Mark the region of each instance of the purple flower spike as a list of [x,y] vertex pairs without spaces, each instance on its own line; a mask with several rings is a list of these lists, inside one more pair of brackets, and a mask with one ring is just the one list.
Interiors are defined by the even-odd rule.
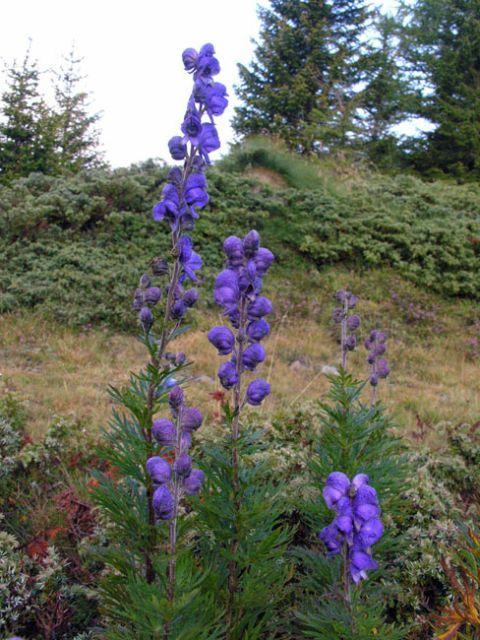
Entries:
[[173,446],[176,439],[176,430],[174,424],[170,420],[166,419],[159,419],[154,421],[152,428],[152,434],[155,439],[160,445],[165,446]]
[[351,579],[356,583],[367,577],[367,570],[376,569],[378,564],[371,557],[371,547],[383,536],[383,525],[379,518],[380,512],[376,490],[368,484],[369,480],[366,474],[357,474],[351,481],[343,472],[333,472],[327,479],[323,492],[324,499],[328,507],[336,511],[336,516],[333,522],[322,530],[319,536],[326,546],[328,555],[336,555],[346,548]]
[[171,475],[171,468],[168,462],[164,459],[158,456],[154,456],[149,459],[146,464],[146,469],[148,473],[154,482],[161,484],[169,482]]
[[204,480],[204,472],[198,469],[192,469],[189,475],[185,478],[184,485],[184,490],[187,495],[195,495],[200,490]]
[[248,387],[246,394],[246,399],[247,403],[253,406],[257,406],[261,404],[266,397],[270,394],[270,384],[262,379],[258,379],[251,382]]
[[219,355],[227,355],[231,353],[233,349],[235,343],[235,339],[234,335],[231,330],[226,327],[222,326],[218,326],[211,329],[208,333],[208,340],[217,348]]
[[167,486],[163,484],[156,489],[153,495],[153,508],[158,519],[164,520],[168,520],[172,518],[174,513],[174,501],[171,493]]

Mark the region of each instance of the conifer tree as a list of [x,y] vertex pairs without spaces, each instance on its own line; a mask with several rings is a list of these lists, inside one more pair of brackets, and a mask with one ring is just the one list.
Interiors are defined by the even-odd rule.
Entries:
[[423,94],[417,109],[418,115],[434,122],[435,128],[425,136],[425,150],[416,160],[421,169],[436,167],[461,176],[469,172],[480,174],[480,0],[416,0],[413,4],[404,6],[405,18],[405,50],[409,56],[409,68],[414,78],[419,78],[423,86]]
[[362,76],[364,61],[364,45],[362,37],[368,24],[370,13],[364,0],[334,0],[327,2],[312,0],[271,0],[270,8],[260,8],[259,15],[262,25],[260,36],[250,68],[240,65],[240,84],[236,90],[243,104],[237,108],[233,124],[235,131],[242,135],[265,133],[279,136],[299,152],[321,152],[347,143],[354,128],[353,114],[358,105],[356,86]]
[[8,86],[2,96],[0,130],[0,180],[5,183],[16,177],[25,176],[34,171],[47,172],[51,168],[54,145],[54,128],[53,115],[40,94],[39,89],[40,72],[36,61],[31,58],[28,50],[21,65],[15,63],[7,70]]
[[360,109],[356,112],[357,124],[357,142],[366,152],[368,158],[376,164],[385,167],[391,166],[399,161],[398,139],[392,129],[403,120],[407,112],[412,109],[413,97],[407,81],[403,76],[399,60],[400,41],[398,35],[399,24],[395,18],[383,15],[377,11],[375,22],[376,34],[371,39],[368,46],[369,52],[366,58],[363,96]]
[[89,94],[78,87],[83,78],[79,70],[81,59],[76,57],[73,49],[65,59],[65,64],[59,71],[55,88],[56,108],[56,129],[57,161],[60,172],[67,173],[75,173],[82,169],[89,168],[99,163],[98,146],[98,134],[94,127],[100,117],[98,113],[90,113],[88,104]]

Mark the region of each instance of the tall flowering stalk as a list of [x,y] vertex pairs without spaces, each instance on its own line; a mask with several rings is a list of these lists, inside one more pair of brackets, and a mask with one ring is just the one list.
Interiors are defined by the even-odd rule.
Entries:
[[[124,390],[112,389],[112,397],[125,411],[115,412],[112,429],[107,436],[110,445],[103,454],[121,477],[117,483],[104,476],[97,492],[97,501],[109,518],[115,522],[118,552],[109,562],[119,577],[106,582],[104,592],[105,609],[121,624],[137,622],[134,637],[143,638],[161,637],[165,640],[177,632],[173,625],[190,624],[192,616],[208,616],[208,606],[190,607],[189,613],[180,613],[183,601],[175,598],[179,555],[178,540],[183,498],[198,492],[203,482],[203,471],[193,468],[189,452],[192,433],[201,426],[202,417],[198,409],[187,406],[181,386],[185,380],[186,355],[169,351],[170,344],[183,330],[182,323],[189,309],[195,305],[199,295],[195,285],[202,260],[194,248],[190,235],[201,210],[209,201],[204,167],[210,163],[209,154],[221,147],[213,118],[222,114],[228,104],[225,86],[213,79],[221,70],[213,46],[207,43],[198,51],[188,48],[182,55],[185,70],[192,75],[193,87],[181,127],[181,134],[171,138],[168,144],[172,158],[183,163],[171,169],[160,201],[153,207],[153,219],[158,222],[167,222],[170,228],[171,250],[169,256],[153,258],[150,272],[143,275],[134,294],[133,307],[138,314],[142,342],[148,351],[149,361],[145,371],[130,376],[130,386]],[[156,416],[168,399],[171,419]],[[208,625],[204,623],[198,637],[208,637]],[[142,581],[138,576],[140,555],[143,559]],[[166,593],[167,606],[155,594]],[[117,637],[114,625],[111,637]],[[189,570],[194,571],[193,559]]]
[[357,344],[356,333],[360,326],[360,320],[359,315],[351,314],[351,310],[355,308],[358,302],[358,298],[350,291],[344,289],[337,291],[335,296],[339,306],[335,307],[333,313],[333,319],[335,323],[340,325],[341,357],[342,368],[346,370],[347,362],[347,353],[354,350]]
[[[233,330],[226,326],[217,326],[211,329],[208,335],[209,341],[217,348],[219,355],[229,355],[230,359],[222,364],[218,370],[218,377],[223,387],[228,390],[232,390],[233,406],[231,425],[231,436],[232,440],[231,461],[233,471],[234,509],[239,510],[238,443],[241,410],[247,404],[259,406],[270,392],[270,384],[261,378],[251,381],[245,390],[245,376],[250,372],[254,372],[259,364],[265,360],[266,352],[260,341],[270,333],[269,323],[264,318],[272,312],[272,306],[269,299],[261,295],[263,279],[274,259],[272,252],[266,248],[260,246],[260,237],[257,231],[252,230],[242,239],[235,236],[228,237],[225,241],[223,247],[226,258],[226,268],[216,277],[214,293],[216,303],[222,307],[224,316],[228,318]],[[237,553],[240,540],[234,536],[231,547],[232,559],[229,564],[229,596],[227,616],[229,626],[232,622],[233,602],[237,589],[238,569],[234,558]]]

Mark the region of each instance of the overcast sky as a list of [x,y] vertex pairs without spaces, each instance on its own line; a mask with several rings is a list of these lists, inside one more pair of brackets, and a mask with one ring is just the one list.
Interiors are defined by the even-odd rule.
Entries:
[[[267,0],[50,0],[6,0],[2,9],[2,22],[0,28],[0,57],[4,64],[23,57],[30,37],[32,41],[32,56],[38,59],[41,70],[58,67],[62,57],[74,44],[76,53],[84,58],[82,68],[86,76],[85,87],[92,93],[92,108],[103,113],[100,125],[102,146],[107,160],[114,166],[122,166],[152,157],[168,157],[166,141],[178,132],[192,80],[183,70],[180,53],[189,45],[197,48],[207,41],[214,44],[223,69],[218,79],[229,87],[230,107],[218,121],[222,144],[232,140],[234,135],[229,125],[235,102],[233,87],[237,79],[236,62],[249,63],[253,48],[251,39],[257,37],[259,25],[256,13],[257,5],[268,5]],[[383,0],[376,3],[386,10],[393,8],[396,0]],[[5,86],[2,76],[0,89]]]

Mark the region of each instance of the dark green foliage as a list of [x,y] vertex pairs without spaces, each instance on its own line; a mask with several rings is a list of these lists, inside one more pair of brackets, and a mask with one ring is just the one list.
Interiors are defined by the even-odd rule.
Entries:
[[[333,264],[342,263],[363,269],[390,266],[418,285],[451,296],[479,297],[480,239],[480,189],[475,185],[451,186],[440,183],[426,184],[414,178],[372,178],[368,181],[359,180],[350,187],[335,191],[318,181],[315,189],[273,191],[239,175],[212,170],[209,175],[211,204],[200,218],[196,231],[196,244],[207,266],[203,278],[222,265],[221,247],[224,237],[233,233],[241,235],[254,227],[267,236],[277,259],[276,274],[291,273],[301,266],[320,269]],[[131,296],[139,275],[155,255],[164,255],[168,248],[168,236],[165,229],[152,221],[150,213],[166,175],[166,168],[147,163],[127,170],[87,172],[68,178],[57,178],[34,174],[0,190],[0,312],[13,311],[26,307],[44,311],[69,324],[80,325],[91,322],[107,323],[113,327],[132,327]]]
[[424,137],[424,148],[417,153],[416,164],[421,170],[436,169],[464,178],[471,174],[480,176],[480,0],[417,0],[404,6],[406,22],[405,33],[405,53],[408,63],[408,71],[420,85],[422,96],[417,109],[417,114],[431,121],[436,127]]
[[293,149],[302,152],[324,152],[336,146],[344,146],[352,129],[352,115],[357,105],[355,85],[361,78],[364,50],[361,40],[367,25],[369,13],[363,0],[326,2],[311,0],[271,0],[270,7],[258,9],[262,25],[260,37],[250,69],[240,64],[240,84],[236,91],[244,104],[237,108],[234,123],[235,130],[242,135],[265,133],[278,135]]
[[16,63],[8,69],[8,85],[2,96],[0,131],[0,182],[5,183],[16,177],[25,176],[34,171],[48,172],[51,168],[51,158],[54,145],[54,119],[53,114],[39,93],[39,85],[40,73],[36,61],[31,60],[29,52],[27,52],[21,66]]
[[306,519],[311,526],[312,538],[334,518],[321,497],[321,491],[329,474],[333,471],[342,471],[351,478],[358,473],[367,473],[370,483],[377,491],[383,515],[385,530],[384,537],[373,547],[373,554],[379,564],[379,570],[369,574],[369,580],[357,586],[350,586],[350,595],[344,592],[346,582],[342,579],[343,563],[340,558],[327,558],[322,543],[314,543],[312,549],[298,551],[304,576],[301,580],[300,619],[305,628],[305,636],[312,638],[351,640],[358,638],[370,638],[378,633],[383,638],[405,638],[406,630],[386,623],[387,603],[397,588],[392,580],[397,560],[402,548],[399,530],[406,526],[406,508],[404,496],[408,488],[406,459],[403,444],[390,433],[391,425],[380,408],[365,406],[360,399],[363,385],[343,372],[331,378],[331,389],[327,403],[323,404],[323,417],[319,437],[315,443],[310,468],[318,498],[304,505]]
[[[168,556],[165,551],[168,540],[168,523],[156,523],[149,518],[147,493],[151,487],[151,481],[145,469],[146,460],[156,453],[157,446],[145,434],[151,430],[152,416],[168,401],[166,378],[171,375],[179,376],[180,370],[161,370],[149,364],[143,372],[131,374],[129,385],[123,389],[112,389],[111,394],[118,408],[114,413],[109,430],[104,434],[105,444],[99,451],[99,457],[108,464],[107,472],[96,474],[99,482],[92,495],[106,527],[107,545],[96,547],[94,556],[105,564],[106,572],[98,590],[106,627],[104,637],[114,640],[165,638],[167,624],[171,639],[216,638],[215,627],[216,617],[212,595],[202,591],[201,585],[208,573],[199,571],[197,561],[185,543],[185,524],[179,532],[178,538],[180,542],[177,552],[177,576],[174,602],[168,600],[166,583]],[[154,340],[147,337],[145,344],[152,355],[156,351]],[[149,396],[151,386],[155,389],[154,404],[150,407]],[[148,573],[148,562],[153,568],[153,579]]]
[[79,89],[79,84],[84,78],[80,75],[79,68],[81,59],[75,57],[73,49],[65,60],[65,66],[59,71],[55,88],[56,110],[56,151],[57,171],[61,173],[76,173],[81,170],[91,168],[99,163],[98,150],[98,134],[94,128],[99,119],[99,114],[90,114],[88,110],[88,93]]
[[[217,611],[225,611],[222,624],[231,640],[268,638],[280,630],[285,623],[285,608],[288,603],[288,588],[286,584],[291,576],[292,566],[285,554],[286,548],[292,533],[282,520],[285,510],[285,503],[281,496],[282,487],[280,479],[271,480],[268,462],[259,462],[258,457],[264,448],[262,444],[263,434],[247,428],[237,441],[239,464],[239,491],[236,493],[231,460],[232,439],[226,435],[216,443],[211,443],[203,450],[203,466],[209,480],[197,504],[199,537],[198,545],[202,560],[207,568],[211,566],[211,574],[206,585],[215,595]],[[236,563],[238,584],[233,603],[229,602],[229,565],[232,561]],[[229,625],[228,618],[229,603],[231,610],[231,620]]]

